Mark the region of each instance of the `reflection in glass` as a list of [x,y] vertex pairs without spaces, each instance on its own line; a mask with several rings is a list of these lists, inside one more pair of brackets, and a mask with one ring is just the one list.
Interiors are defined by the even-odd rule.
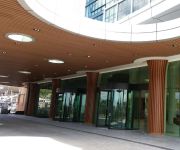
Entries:
[[38,105],[36,113],[37,116],[42,117],[48,117],[50,107],[51,101],[52,89],[52,85],[48,83],[47,83],[40,85],[39,97],[38,101]]
[[100,91],[100,95],[98,100],[99,102],[97,110],[97,126],[106,126],[110,128],[123,129],[139,129],[144,131],[147,130],[147,110],[148,88],[148,72],[147,67],[139,67],[141,68],[136,68],[127,70],[119,71],[115,72],[107,73],[101,75],[101,79],[99,84],[102,89]]
[[140,9],[146,5],[148,4],[149,0],[133,0],[133,12]]
[[180,61],[176,61],[178,62],[173,62],[168,65],[167,80],[167,86],[166,103],[166,133],[170,135],[179,136],[180,136]]
[[120,2],[118,6],[118,20],[126,16],[131,13],[131,0],[123,0],[125,1]]
[[108,102],[111,95],[110,92],[106,91],[101,91],[100,94],[99,102],[98,107],[97,122],[97,126],[107,126],[108,124]]

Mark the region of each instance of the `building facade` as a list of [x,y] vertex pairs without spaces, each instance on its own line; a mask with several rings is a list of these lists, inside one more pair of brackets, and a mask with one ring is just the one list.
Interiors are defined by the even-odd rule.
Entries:
[[[148,60],[148,66],[138,67],[126,69],[122,69],[115,71],[110,71],[106,73],[87,72],[87,74],[80,77],[65,79],[56,79],[51,82],[40,84],[36,90],[39,93],[35,99],[33,96],[33,100],[35,100],[36,106],[33,106],[34,112],[32,115],[40,117],[50,117],[55,120],[70,122],[81,122],[93,124],[99,127],[106,127],[110,129],[131,130],[140,130],[152,134],[166,134],[180,137],[180,72],[180,61],[171,62],[167,63],[167,60]],[[52,109],[54,110],[54,114],[52,116]],[[31,106],[33,103],[29,103]]]

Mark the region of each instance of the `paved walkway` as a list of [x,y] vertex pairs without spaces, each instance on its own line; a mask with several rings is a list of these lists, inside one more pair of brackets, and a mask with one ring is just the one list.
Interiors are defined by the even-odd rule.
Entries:
[[27,149],[54,150],[163,150],[161,149],[170,150],[175,149],[180,150],[180,138],[169,137],[169,136],[156,137],[148,135],[139,131],[131,130],[111,130],[104,128],[99,128],[79,123],[69,123],[65,122],[51,121],[50,119],[42,118],[29,117],[21,115],[0,115],[0,149],[2,148],[8,150],[22,150]]

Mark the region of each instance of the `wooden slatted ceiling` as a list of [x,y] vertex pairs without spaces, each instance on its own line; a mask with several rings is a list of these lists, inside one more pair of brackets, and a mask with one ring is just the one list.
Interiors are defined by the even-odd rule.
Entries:
[[[41,80],[45,77],[51,77],[62,76],[70,74],[73,74],[77,71],[86,69],[93,70],[131,63],[135,59],[147,56],[167,56],[176,54],[180,53],[180,39],[175,39],[161,42],[145,43],[127,43],[107,41],[99,40],[85,37],[61,30],[48,25],[42,22],[27,12],[20,6],[16,0],[0,0],[0,51],[6,51],[6,54],[0,54],[0,74],[10,75],[8,79],[4,79],[0,78],[0,82],[5,81],[9,81],[11,85],[20,85],[24,82]],[[33,43],[22,43],[18,44],[5,38],[5,34],[11,32],[18,32],[31,35],[37,40]],[[55,58],[64,60],[65,64],[60,65],[50,64],[47,61],[48,58]],[[28,70],[33,73],[30,75],[20,75],[17,71],[19,70]],[[32,28],[38,28],[42,31],[36,33]],[[172,44],[176,44],[176,47],[172,47]],[[87,58],[87,55],[91,55],[91,58]],[[68,72],[69,67],[72,71]]]

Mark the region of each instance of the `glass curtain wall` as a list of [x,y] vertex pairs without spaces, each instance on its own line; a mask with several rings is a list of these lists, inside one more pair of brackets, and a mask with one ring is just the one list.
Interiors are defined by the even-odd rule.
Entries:
[[101,21],[109,22],[113,22],[117,21],[142,8],[151,2],[150,0],[86,0],[86,17],[94,19]]
[[39,95],[38,103],[36,111],[36,116],[43,117],[48,117],[49,113],[51,100],[52,90],[52,83],[43,83],[45,84],[40,84],[40,88]]
[[99,126],[106,126],[110,128],[125,129],[139,129],[146,130],[147,116],[147,105],[148,91],[147,89],[149,80],[148,79],[148,72],[147,67],[142,67],[140,68],[139,68],[110,73],[102,74],[101,77],[99,85],[100,87],[98,103],[97,110],[97,114],[96,125]]
[[86,79],[84,76],[83,78],[79,78],[66,80],[62,81],[62,88],[63,92],[61,94],[59,99],[61,101],[58,109],[59,109],[60,114],[59,115],[60,121],[68,121],[79,122],[83,122],[84,120],[85,109],[86,101]]
[[167,76],[167,85],[166,102],[166,132],[168,135],[179,136],[180,136],[180,61],[176,61],[178,62],[173,62],[169,63],[168,67]]

